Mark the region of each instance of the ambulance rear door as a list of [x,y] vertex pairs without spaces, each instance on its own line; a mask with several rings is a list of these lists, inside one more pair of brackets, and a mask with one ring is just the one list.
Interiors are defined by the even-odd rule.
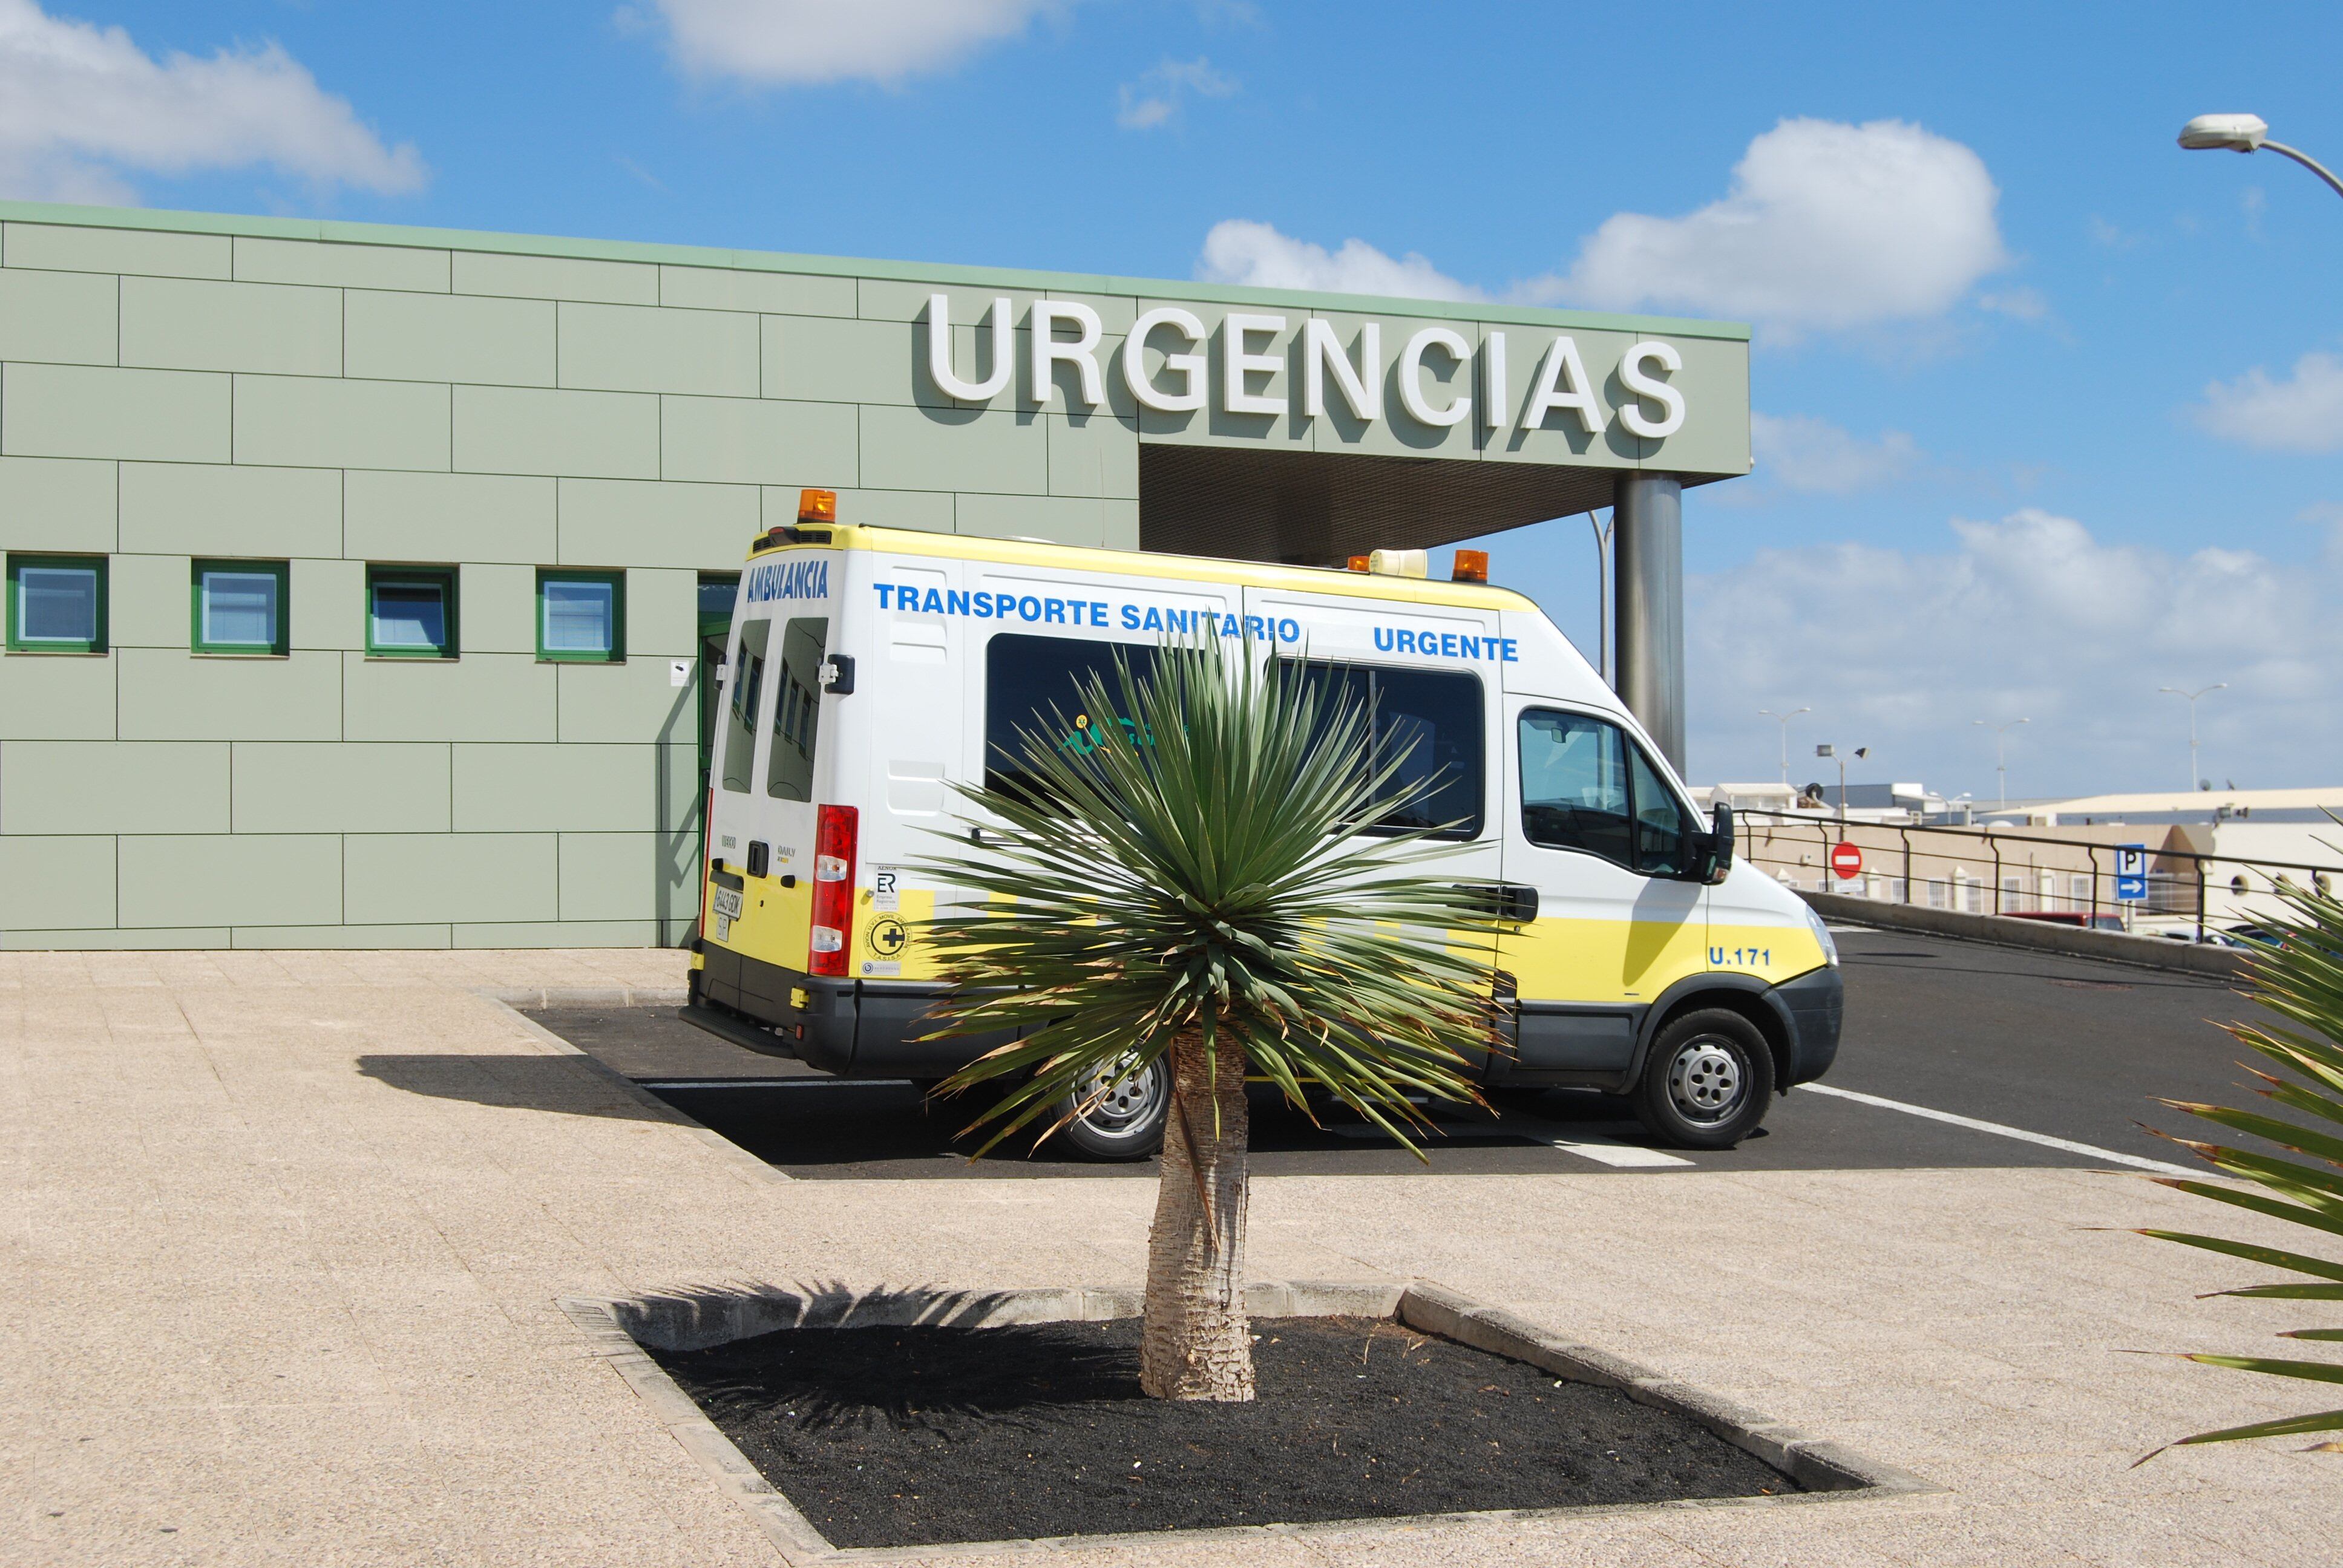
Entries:
[[836,636],[840,558],[834,552],[791,550],[754,560],[745,571],[726,667],[711,772],[708,898],[703,911],[703,940],[747,962],[709,961],[703,981],[713,999],[764,1018],[779,1017],[789,1006],[789,977],[808,969],[816,808],[833,769],[838,698],[825,691],[823,667]]

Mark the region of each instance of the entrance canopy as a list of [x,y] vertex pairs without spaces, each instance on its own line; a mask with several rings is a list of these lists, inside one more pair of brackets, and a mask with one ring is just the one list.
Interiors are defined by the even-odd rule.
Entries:
[[1377,548],[1429,548],[1614,504],[1615,469],[1538,464],[1483,463],[1445,458],[1142,444],[1140,452],[1140,545],[1149,550],[1330,566]]

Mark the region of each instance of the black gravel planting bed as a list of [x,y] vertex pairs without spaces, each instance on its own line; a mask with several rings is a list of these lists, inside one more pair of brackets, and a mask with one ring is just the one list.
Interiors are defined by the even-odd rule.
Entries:
[[1139,1391],[1137,1320],[985,1328],[921,1327],[789,1330],[657,1360],[760,1471],[836,1546],[878,1546],[1765,1494],[1797,1491],[1789,1479],[1683,1417],[1632,1402],[1616,1391],[1556,1380],[1539,1369],[1376,1320],[1313,1317],[1255,1320],[1258,1400],[1244,1405],[1151,1401]]

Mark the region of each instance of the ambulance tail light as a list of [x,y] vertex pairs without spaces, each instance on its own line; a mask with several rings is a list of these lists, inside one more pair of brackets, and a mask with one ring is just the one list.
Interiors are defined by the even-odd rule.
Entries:
[[811,893],[811,922],[808,971],[811,975],[843,978],[849,973],[855,857],[859,832],[859,813],[856,808],[827,805],[819,807],[814,848],[814,877]]
[[1455,552],[1452,575],[1452,581],[1486,584],[1489,579],[1489,561],[1487,552],[1479,550],[1459,549]]
[[1378,549],[1372,552],[1370,558],[1370,570],[1376,574],[1418,578],[1426,578],[1429,573],[1428,551],[1421,549]]

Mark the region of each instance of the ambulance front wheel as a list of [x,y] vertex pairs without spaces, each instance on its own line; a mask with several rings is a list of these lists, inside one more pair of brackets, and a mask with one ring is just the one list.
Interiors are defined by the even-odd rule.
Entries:
[[1134,1161],[1152,1157],[1161,1149],[1170,1099],[1170,1080],[1165,1061],[1161,1058],[1141,1071],[1118,1081],[1119,1064],[1099,1069],[1064,1103],[1068,1111],[1097,1097],[1088,1111],[1067,1122],[1057,1135],[1082,1157],[1101,1161]]
[[1732,1148],[1756,1129],[1771,1104],[1775,1088],[1773,1058],[1757,1029],[1738,1012],[1713,1008],[1690,1013],[1668,1022],[1654,1040],[1630,1100],[1641,1122],[1660,1141],[1683,1148],[1717,1150]]

